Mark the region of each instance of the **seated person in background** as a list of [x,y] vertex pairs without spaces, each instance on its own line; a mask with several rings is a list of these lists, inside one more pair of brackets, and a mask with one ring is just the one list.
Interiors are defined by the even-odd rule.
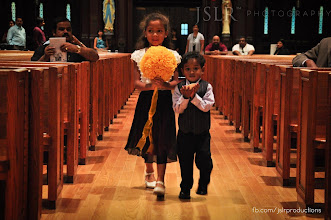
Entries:
[[243,55],[254,55],[252,54],[256,51],[255,50],[254,46],[247,43],[245,38],[243,37],[242,36],[239,40],[239,43],[233,46],[232,51],[234,55],[242,56]]
[[[53,30],[53,37],[66,37],[66,42],[59,48],[64,52],[68,52],[67,57],[67,62],[71,62],[94,61],[98,60],[99,58],[97,51],[91,48],[88,48],[75,37],[72,33],[71,23],[68,19],[64,18],[56,18],[54,23]],[[46,41],[44,44],[37,48],[33,55],[31,59],[33,61],[50,61],[50,55],[54,55],[55,51],[54,47],[49,46],[49,41]]]
[[292,61],[293,65],[293,66],[298,67],[316,67],[314,68],[321,67],[331,67],[331,37],[330,37],[322,39],[315,47],[314,47],[306,52],[296,56]]
[[96,49],[108,50],[109,46],[108,48],[107,41],[105,41],[103,35],[104,37],[103,32],[104,31],[100,30],[98,32],[98,38],[97,36],[94,40],[94,49],[98,50]]
[[289,55],[290,53],[288,49],[284,46],[284,41],[285,40],[281,39],[277,42],[277,48],[274,54],[275,55]]
[[205,54],[208,55],[226,55],[228,52],[227,48],[224,44],[220,42],[220,37],[216,35],[215,35],[212,40],[212,43],[208,44],[205,49]]

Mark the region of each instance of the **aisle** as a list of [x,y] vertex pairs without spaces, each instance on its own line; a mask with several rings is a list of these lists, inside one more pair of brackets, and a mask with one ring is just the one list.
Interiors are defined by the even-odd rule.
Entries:
[[[198,171],[195,167],[194,176],[195,182],[191,193],[192,199],[188,202],[183,202],[178,199],[180,179],[179,163],[172,163],[167,166],[165,185],[166,185],[166,195],[164,201],[157,201],[151,190],[144,189],[144,166],[143,159],[128,155],[124,149],[133,117],[135,106],[139,92],[135,92],[130,98],[126,105],[110,127],[110,131],[104,133],[104,140],[98,142],[95,152],[89,152],[88,156],[87,165],[78,167],[78,176],[74,184],[65,184],[59,199],[56,210],[43,210],[42,219],[67,219],[71,220],[94,219],[159,219],[167,219],[171,220],[180,219],[294,219],[310,219],[301,214],[291,214],[280,213],[284,208],[291,209],[296,208],[296,202],[297,197],[295,188],[284,188],[280,186],[275,168],[262,166],[260,153],[253,153],[249,143],[244,143],[241,134],[235,133],[235,129],[214,109],[211,112],[212,118],[211,137],[212,135],[211,147],[214,166],[207,196],[195,195],[198,179]],[[257,210],[267,212],[257,214]]]

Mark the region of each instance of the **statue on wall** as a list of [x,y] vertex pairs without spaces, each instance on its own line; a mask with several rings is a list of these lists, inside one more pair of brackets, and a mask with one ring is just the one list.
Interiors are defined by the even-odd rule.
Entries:
[[223,26],[222,35],[230,35],[230,27],[232,10],[232,5],[231,0],[222,0],[222,22]]
[[103,18],[105,25],[104,29],[112,33],[114,28],[113,29],[114,24],[115,14],[115,4],[114,0],[104,0],[103,5]]

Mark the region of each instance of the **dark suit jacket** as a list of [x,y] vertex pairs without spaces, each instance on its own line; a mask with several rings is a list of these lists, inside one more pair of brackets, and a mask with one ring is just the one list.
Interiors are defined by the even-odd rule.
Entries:
[[310,50],[306,52],[296,56],[292,61],[293,65],[298,67],[303,66],[302,64],[304,60],[309,59],[313,60],[319,68],[320,67],[330,67],[331,63],[331,37],[329,37],[321,40],[319,44],[318,44]]

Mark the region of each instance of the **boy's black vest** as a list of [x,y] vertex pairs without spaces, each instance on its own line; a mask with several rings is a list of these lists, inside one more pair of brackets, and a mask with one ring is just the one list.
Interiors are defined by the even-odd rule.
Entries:
[[[189,102],[188,106],[181,115],[180,113],[179,116],[178,120],[179,126],[179,130],[185,133],[201,134],[209,130],[210,128],[210,111],[206,112],[203,112],[190,102]],[[197,93],[201,98],[203,98],[207,90],[208,84],[208,82],[202,80],[201,79],[199,83],[200,85],[199,89]],[[180,90],[182,86],[184,86],[186,82],[186,79],[178,84],[178,89]]]

